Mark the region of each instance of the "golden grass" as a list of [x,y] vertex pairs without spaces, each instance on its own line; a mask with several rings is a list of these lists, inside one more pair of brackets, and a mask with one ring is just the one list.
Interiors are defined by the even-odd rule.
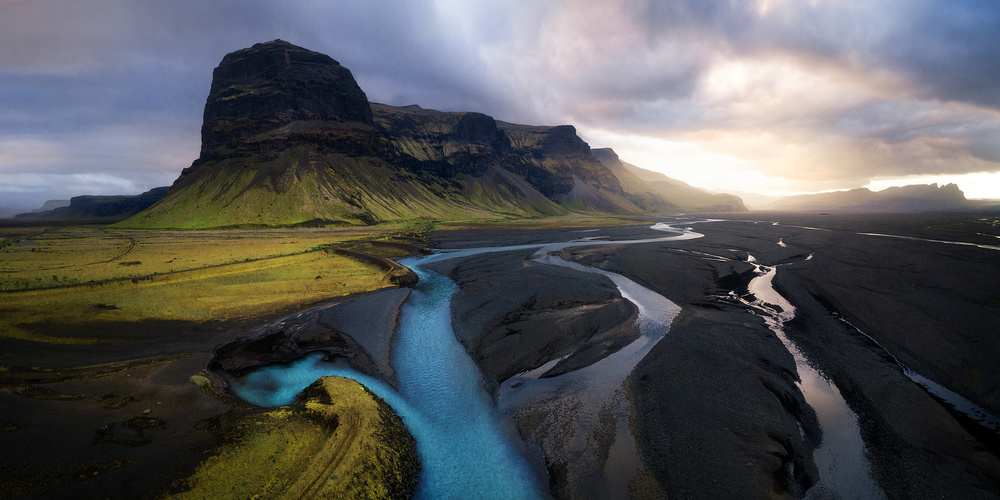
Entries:
[[0,253],[0,281],[7,290],[0,293],[0,336],[48,342],[91,344],[106,341],[84,335],[51,334],[51,324],[58,324],[63,332],[75,325],[156,320],[197,322],[256,318],[333,298],[390,286],[383,271],[364,263],[315,249],[381,236],[405,226],[367,228],[179,232],[105,231],[95,227],[60,228],[28,236],[33,245],[7,246],[20,253]]
[[9,244],[0,248],[0,290],[52,287],[70,284],[145,276],[301,253],[318,247],[341,244],[400,231],[410,226],[399,225],[377,227],[224,231],[112,231],[93,226],[64,227],[41,230],[35,234],[22,228],[0,228],[0,236]]

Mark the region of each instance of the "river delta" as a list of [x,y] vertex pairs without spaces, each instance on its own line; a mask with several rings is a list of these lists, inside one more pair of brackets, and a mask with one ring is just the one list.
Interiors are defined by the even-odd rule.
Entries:
[[[108,423],[111,402],[33,398],[0,391],[4,481],[56,463],[59,470],[126,457],[128,464],[52,483],[40,496],[161,495],[194,469],[230,414],[291,404],[297,393],[322,375],[355,378],[394,409],[415,439],[422,469],[414,492],[421,498],[625,498],[788,498],[993,498],[1000,494],[1000,445],[996,415],[1000,414],[1000,258],[994,217],[955,214],[882,216],[754,213],[736,217],[675,216],[604,227],[547,229],[475,227],[428,233],[426,242],[435,252],[399,260],[420,278],[412,288],[393,288],[282,315],[264,324],[214,325],[128,344],[54,347],[43,353],[26,341],[2,340],[0,356],[4,365],[79,370],[143,359],[124,376],[66,378],[45,386],[67,394],[130,394],[133,411],[151,404],[165,425],[137,435],[134,445],[93,440],[94,432]],[[221,397],[211,398],[189,381],[200,369]]]

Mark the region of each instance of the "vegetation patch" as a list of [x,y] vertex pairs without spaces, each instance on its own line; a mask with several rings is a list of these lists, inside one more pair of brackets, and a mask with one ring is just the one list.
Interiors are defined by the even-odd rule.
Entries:
[[[361,245],[366,249],[383,249],[386,256],[397,257],[422,247],[399,241],[389,244],[367,244],[371,240],[388,241],[391,236],[420,230],[421,224],[413,223],[365,228],[327,228],[244,231],[109,231],[92,226],[55,228],[32,233],[32,241],[37,242],[41,251],[0,260],[0,293],[5,307],[0,319],[0,336],[50,343],[91,344],[129,341],[155,334],[167,322],[184,322],[189,330],[204,322],[255,319],[335,298],[410,282],[399,277],[406,270],[382,256],[349,259],[323,250]],[[15,241],[23,228],[16,228],[9,241]],[[146,328],[136,328],[142,322],[153,322]],[[138,259],[122,260],[125,255]]]
[[302,393],[293,405],[272,410],[248,413],[230,422],[219,419],[226,441],[187,478],[176,483],[169,494],[172,498],[402,498],[411,496],[419,473],[419,465],[413,440],[398,417],[387,404],[355,381],[336,377],[326,377],[316,382]]

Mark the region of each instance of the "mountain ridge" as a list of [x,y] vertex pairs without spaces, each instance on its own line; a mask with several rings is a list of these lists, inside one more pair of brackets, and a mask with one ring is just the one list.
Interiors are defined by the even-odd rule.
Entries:
[[[577,211],[638,214],[648,211],[635,203],[642,200],[659,210],[684,204],[649,203],[647,198],[663,196],[657,192],[636,194],[623,187],[621,177],[600,161],[572,125],[540,126],[505,123],[479,112],[444,112],[413,106],[398,107],[369,102],[349,70],[330,57],[277,40],[227,54],[213,73],[213,82],[205,106],[200,157],[181,173],[163,200],[117,226],[157,228],[199,228],[237,226],[283,226],[305,224],[366,224],[413,219],[464,219],[542,217]],[[735,196],[731,205],[704,203],[717,209],[746,210]]]
[[770,210],[880,212],[904,212],[949,211],[968,209],[978,206],[965,198],[964,194],[955,183],[951,183],[940,186],[934,183],[890,187],[880,191],[872,191],[867,188],[861,188],[823,193],[791,196],[774,200],[764,208]]
[[168,187],[164,186],[151,189],[138,195],[83,195],[73,197],[69,200],[49,200],[41,208],[24,213],[14,215],[11,220],[22,223],[29,222],[100,222],[111,223],[126,219],[139,213],[156,203],[166,195]]

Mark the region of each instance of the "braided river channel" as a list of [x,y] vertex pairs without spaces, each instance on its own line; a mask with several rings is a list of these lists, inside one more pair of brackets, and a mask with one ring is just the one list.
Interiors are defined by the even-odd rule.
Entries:
[[[525,445],[514,424],[512,414],[533,405],[554,404],[575,409],[571,412],[552,410],[546,417],[579,428],[591,428],[600,419],[613,422],[614,440],[610,448],[611,461],[578,460],[576,476],[585,479],[575,495],[590,497],[628,497],[627,484],[641,467],[629,422],[631,407],[623,383],[636,365],[666,333],[680,308],[666,298],[621,275],[561,259],[557,254],[568,247],[617,244],[668,244],[704,236],[688,228],[679,229],[660,222],[651,228],[669,233],[663,237],[617,241],[588,238],[556,243],[450,250],[399,261],[416,272],[420,280],[402,306],[392,346],[392,362],[399,388],[352,370],[346,363],[327,363],[320,352],[291,363],[270,365],[233,380],[232,389],[240,398],[260,406],[289,405],[300,391],[322,376],[341,376],[359,381],[393,407],[414,436],[423,468],[416,491],[418,498],[545,498],[550,496],[544,459],[538,447]],[[486,391],[479,370],[455,336],[451,318],[451,297],[459,288],[450,278],[425,268],[429,263],[487,253],[535,249],[532,261],[606,276],[626,299],[637,305],[639,337],[628,345],[592,365],[553,377],[541,377],[558,359],[502,382],[496,402]],[[809,363],[804,354],[783,334],[782,325],[794,316],[795,309],[770,284],[776,268],[758,266],[758,278],[751,282],[747,305],[761,315],[795,358],[801,382],[799,386],[824,429],[823,445],[813,454],[821,475],[820,484],[806,492],[809,496],[831,494],[847,498],[885,498],[871,477],[856,419],[835,386]],[[571,457],[587,453],[585,437],[568,441],[559,452]]]

